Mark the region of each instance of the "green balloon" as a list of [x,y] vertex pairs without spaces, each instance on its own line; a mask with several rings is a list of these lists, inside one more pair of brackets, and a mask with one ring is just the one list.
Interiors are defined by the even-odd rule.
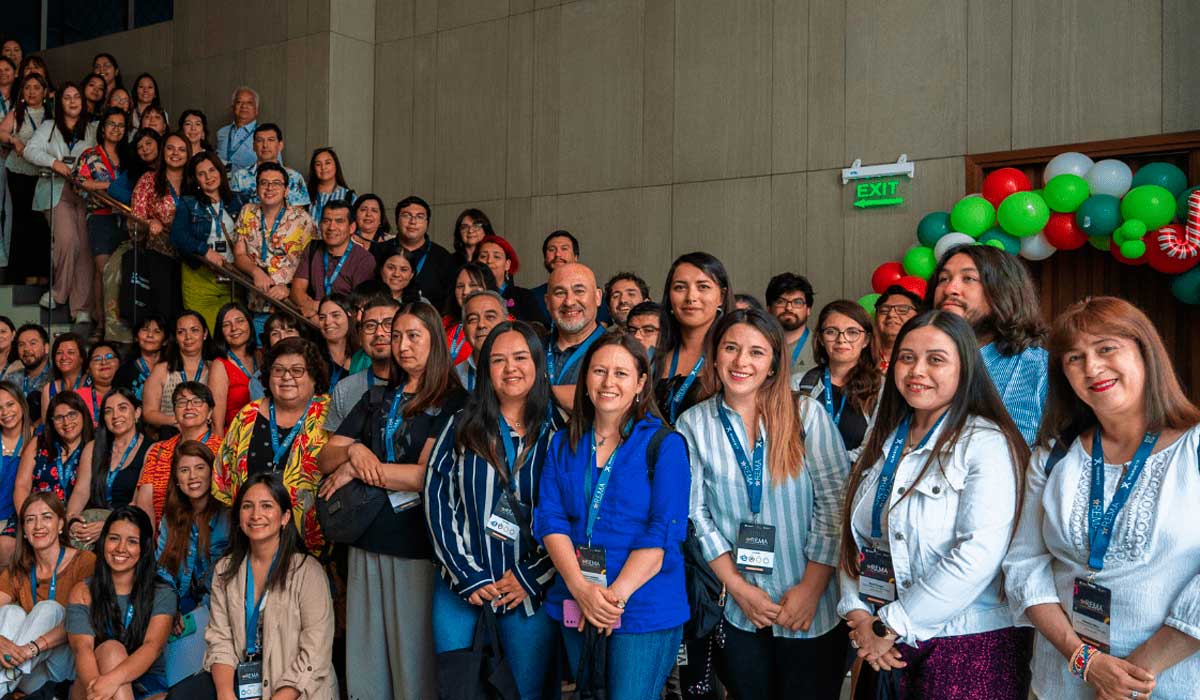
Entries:
[[969,196],[958,201],[952,209],[950,215],[950,224],[953,231],[959,231],[976,239],[995,222],[996,211],[992,204],[982,197]]
[[1119,248],[1121,255],[1129,259],[1140,259],[1146,252],[1146,244],[1140,240],[1131,240],[1121,244]]
[[1020,239],[1005,232],[1000,227],[992,227],[978,238],[980,243],[994,246],[1003,250],[1013,255],[1018,255],[1020,251]]
[[1075,212],[1090,194],[1090,189],[1086,180],[1078,175],[1067,173],[1063,173],[1056,176],[1046,184],[1043,196],[1047,205],[1054,211],[1064,213]]
[[1175,197],[1166,189],[1157,185],[1141,185],[1130,190],[1121,200],[1120,213],[1124,219],[1139,219],[1144,223],[1148,230],[1154,230],[1169,223],[1175,215],[1176,203]]
[[903,270],[908,274],[926,280],[930,278],[937,264],[937,258],[932,248],[925,246],[915,246],[907,251],[902,261]]
[[1111,238],[1107,236],[1093,236],[1088,238],[1090,246],[1091,245],[1098,250],[1106,252],[1110,251]]
[[932,248],[941,237],[951,232],[951,217],[949,213],[939,211],[929,213],[922,218],[918,225],[917,232],[917,238],[921,244]]
[[859,298],[857,303],[864,308],[867,313],[873,317],[875,314],[875,304],[881,295],[877,293],[869,293]]
[[1128,241],[1141,240],[1145,235],[1147,231],[1147,226],[1141,221],[1136,219],[1132,219],[1124,222],[1113,234],[1113,238],[1119,245]]
[[1049,208],[1044,200],[1031,192],[1016,192],[1003,200],[998,211],[998,219],[1001,227],[1007,232],[1018,237],[1026,237],[1034,235],[1041,231],[1049,220],[1050,212]]
[[1200,191],[1200,185],[1186,189],[1177,199],[1176,212],[1176,219],[1182,222],[1186,221],[1188,209],[1188,200],[1191,194],[1196,191]]
[[[1108,239],[1122,222],[1120,200],[1110,195],[1102,194],[1091,196],[1081,204],[1075,213],[1076,222],[1081,231],[1093,238],[1099,237]],[[1108,250],[1107,241],[1102,250]]]
[[1136,188],[1143,185],[1156,185],[1169,191],[1173,198],[1178,197],[1187,187],[1187,179],[1185,173],[1175,165],[1164,162],[1153,162],[1139,168],[1132,178],[1132,187]]

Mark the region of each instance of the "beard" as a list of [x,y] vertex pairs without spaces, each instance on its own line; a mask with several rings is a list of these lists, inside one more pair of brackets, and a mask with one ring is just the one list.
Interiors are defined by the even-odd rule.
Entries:
[[592,321],[585,316],[581,315],[578,321],[571,322],[563,320],[556,315],[555,321],[558,328],[568,333],[576,333],[581,331],[589,325]]
[[804,321],[801,321],[798,316],[789,312],[789,313],[780,314],[777,318],[784,330],[790,332],[800,329],[804,325]]

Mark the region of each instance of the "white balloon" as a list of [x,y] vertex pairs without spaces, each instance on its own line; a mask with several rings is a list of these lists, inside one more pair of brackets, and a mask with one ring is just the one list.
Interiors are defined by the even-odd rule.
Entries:
[[1040,232],[1038,234],[1021,239],[1020,253],[1021,257],[1034,261],[1046,259],[1058,250],[1046,240],[1044,233]]
[[1124,196],[1131,187],[1133,174],[1129,166],[1121,161],[1113,159],[1106,159],[1095,163],[1084,176],[1089,185],[1091,194],[1105,194],[1120,198]]
[[959,232],[951,232],[941,237],[936,243],[934,247],[935,257],[940,261],[944,254],[950,249],[959,245],[976,243],[976,239],[967,234]]
[[1043,182],[1048,182],[1059,174],[1069,173],[1084,177],[1094,164],[1092,158],[1077,152],[1065,152],[1057,155],[1047,164],[1043,174]]

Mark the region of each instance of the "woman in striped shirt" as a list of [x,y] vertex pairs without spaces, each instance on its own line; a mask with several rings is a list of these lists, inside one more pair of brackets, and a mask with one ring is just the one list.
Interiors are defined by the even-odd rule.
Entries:
[[547,552],[531,537],[531,511],[538,503],[538,488],[550,438],[560,426],[557,411],[550,411],[550,389],[544,366],[544,350],[532,327],[522,321],[499,323],[481,350],[481,368],[473,399],[452,420],[435,447],[425,485],[426,512],[443,581],[435,584],[433,608],[434,645],[438,653],[470,647],[481,608],[486,605],[499,615],[499,633],[523,698],[541,698],[543,681],[553,656],[545,652],[556,643],[557,627],[540,605],[555,572]]
[[676,426],[688,442],[693,471],[690,514],[705,557],[730,594],[725,607],[725,644],[717,659],[718,676],[735,697],[764,699],[790,697],[837,698],[843,677],[848,640],[846,626],[838,620],[836,573],[843,488],[850,464],[833,420],[814,399],[790,394],[784,331],[774,317],[754,308],[726,314],[715,326],[705,352],[713,361],[702,377],[706,393],[717,392],[682,415]]

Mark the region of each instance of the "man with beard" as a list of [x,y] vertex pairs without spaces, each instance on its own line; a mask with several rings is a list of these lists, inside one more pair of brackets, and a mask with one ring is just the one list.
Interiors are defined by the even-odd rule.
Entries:
[[1038,297],[1025,267],[1016,257],[991,246],[961,245],[948,250],[935,269],[927,295],[932,308],[958,314],[972,324],[978,339],[980,352],[995,387],[1009,413],[1028,443],[1033,444],[1040,423],[1048,388],[1048,353],[1041,345],[1048,331],[1041,317]]
[[[568,231],[560,229],[553,231],[544,238],[542,247],[544,268],[550,273],[562,266],[568,264],[578,262],[580,251],[580,245],[575,236]],[[546,299],[548,294],[549,282],[537,286],[530,290],[543,316],[543,323],[550,325],[552,319]]]
[[606,284],[604,288],[604,297],[607,310],[613,323],[617,325],[623,325],[627,323],[628,317],[632,309],[639,304],[649,299],[649,291],[647,283],[636,275],[630,272],[620,272],[612,277]]
[[546,366],[555,400],[568,411],[573,405],[575,387],[583,358],[591,345],[605,330],[597,321],[602,295],[592,270],[580,263],[569,263],[556,268],[551,274],[545,299],[555,327],[547,343]]
[[504,298],[498,292],[491,290],[478,290],[465,297],[463,303],[463,322],[464,332],[472,347],[472,354],[466,362],[462,362],[454,367],[463,386],[470,392],[474,391],[478,355],[492,328],[509,319]]
[[873,351],[877,361],[877,366],[880,372],[886,372],[889,364],[894,342],[900,330],[907,321],[924,309],[924,302],[917,294],[899,285],[890,285],[876,301],[874,319],[875,332],[873,341],[874,345]]
[[787,342],[791,368],[790,372],[791,386],[793,390],[797,389],[802,378],[811,365],[811,353],[808,349],[809,331],[806,325],[814,300],[813,287],[805,277],[790,272],[786,272],[775,276],[769,281],[765,295],[770,313],[775,316],[784,329]]
[[11,364],[4,372],[5,380],[19,387],[30,406],[30,416],[36,417],[41,415],[41,391],[51,375],[47,352],[49,340],[46,330],[40,325],[29,323],[18,328],[15,337],[19,359]]
[[392,361],[391,350],[391,326],[394,315],[399,308],[399,303],[387,295],[375,295],[369,299],[358,322],[359,344],[371,361],[371,366],[339,381],[332,392],[330,407],[326,416],[325,429],[331,433],[336,432],[345,418],[371,386],[377,382],[383,384],[389,380]]

